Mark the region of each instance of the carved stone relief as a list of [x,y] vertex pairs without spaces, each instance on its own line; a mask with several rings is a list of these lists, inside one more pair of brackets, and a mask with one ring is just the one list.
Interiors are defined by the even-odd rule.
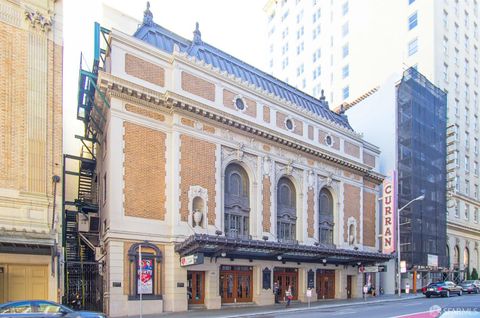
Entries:
[[27,7],[26,9],[25,7],[25,16],[26,20],[28,20],[33,28],[40,28],[41,31],[46,32],[50,31],[52,26],[53,21],[52,20],[52,16],[48,16],[41,13],[37,10],[33,10],[33,9]]

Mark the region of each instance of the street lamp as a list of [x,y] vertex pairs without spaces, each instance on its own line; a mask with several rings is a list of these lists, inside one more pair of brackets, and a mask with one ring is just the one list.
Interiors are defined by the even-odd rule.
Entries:
[[413,199],[406,204],[404,206],[397,210],[397,264],[398,278],[397,282],[398,286],[398,296],[401,296],[401,267],[400,246],[400,212],[403,210],[412,203],[416,201],[420,201],[425,199],[425,195],[423,194]]

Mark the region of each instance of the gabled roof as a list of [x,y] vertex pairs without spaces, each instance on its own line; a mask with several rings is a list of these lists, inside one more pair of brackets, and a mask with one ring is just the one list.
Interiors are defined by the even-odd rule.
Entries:
[[324,118],[345,128],[353,131],[346,117],[336,113],[330,110],[324,97],[317,99],[240,60],[202,41],[200,32],[197,24],[193,41],[188,40],[168,30],[153,22],[153,16],[148,7],[144,14],[144,18],[143,23],[135,33],[135,37],[152,45],[163,51],[172,54],[174,50],[175,43],[181,51],[218,69],[226,72],[252,84],[259,88],[291,102],[296,105]]

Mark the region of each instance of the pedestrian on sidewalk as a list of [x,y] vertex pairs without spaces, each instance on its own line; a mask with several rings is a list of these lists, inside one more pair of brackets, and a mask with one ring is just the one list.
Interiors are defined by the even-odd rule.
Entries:
[[289,285],[285,293],[286,299],[287,297],[287,302],[286,307],[290,307],[290,303],[293,298],[292,289],[291,285]]
[[364,299],[366,302],[368,291],[368,286],[366,283],[363,288],[363,293]]
[[278,281],[276,281],[274,282],[273,291],[275,299],[275,304],[281,303],[279,301],[279,291],[280,293],[279,285]]

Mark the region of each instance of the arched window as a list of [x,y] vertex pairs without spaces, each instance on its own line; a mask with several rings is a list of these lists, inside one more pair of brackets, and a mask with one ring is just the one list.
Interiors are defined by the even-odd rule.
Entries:
[[459,250],[458,246],[455,246],[454,249],[453,262],[453,266],[456,270],[457,269],[459,268],[460,260]]
[[464,261],[463,259],[464,268],[469,268],[470,260],[469,249],[467,248],[465,248],[464,253]]
[[476,248],[474,251],[474,258],[473,262],[472,267],[478,270],[479,268],[478,259],[479,255],[478,257],[478,251]]
[[249,180],[246,171],[238,164],[233,163],[228,165],[225,171],[224,214],[225,213],[224,223],[225,235],[230,237],[248,239],[249,237],[249,214],[250,210],[249,201]]
[[450,250],[448,244],[446,247],[446,259],[447,267],[450,267]]
[[319,201],[319,239],[320,243],[327,244],[333,244],[333,231],[334,227],[333,206],[333,198],[329,190],[324,188],[320,190]]
[[[161,299],[161,268],[162,254],[159,247],[147,241],[141,243],[136,243],[131,246],[128,251],[128,259],[129,261],[127,270],[128,270],[129,288],[128,295],[129,299],[138,299],[141,292],[144,299]],[[141,246],[141,263],[139,257],[139,250]]]
[[277,191],[277,236],[279,241],[288,242],[294,242],[296,239],[296,193],[295,188],[292,182],[286,177],[282,177],[278,182]]

